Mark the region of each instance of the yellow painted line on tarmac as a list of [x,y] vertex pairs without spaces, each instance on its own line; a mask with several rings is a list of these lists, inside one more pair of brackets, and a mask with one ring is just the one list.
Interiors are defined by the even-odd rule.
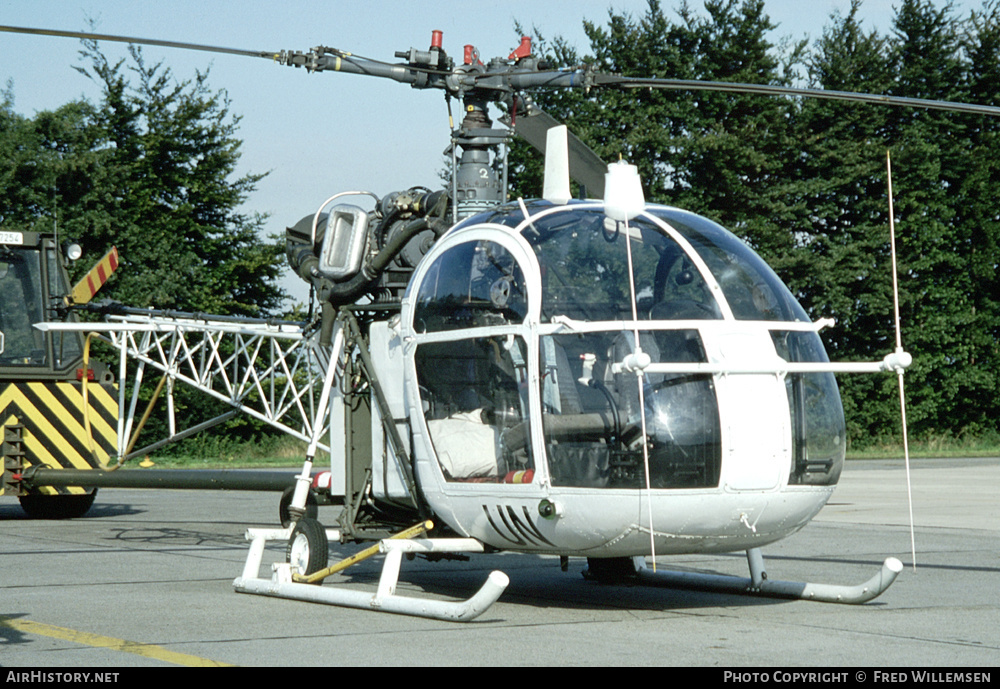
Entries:
[[0,625],[25,633],[60,639],[89,646],[109,649],[141,656],[177,665],[192,667],[232,667],[232,665],[196,656],[171,651],[159,646],[109,637],[22,619],[0,618]]

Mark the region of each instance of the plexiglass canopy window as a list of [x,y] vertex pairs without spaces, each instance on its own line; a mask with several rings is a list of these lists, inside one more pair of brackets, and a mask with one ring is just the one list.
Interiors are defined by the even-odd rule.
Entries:
[[[709,220],[675,209],[659,208],[626,224],[607,219],[601,208],[582,204],[554,210],[541,203],[529,207],[530,223],[516,205],[468,220],[463,224],[496,223],[518,228],[533,252],[541,279],[539,335],[527,328],[529,273],[501,243],[479,240],[456,244],[437,257],[420,283],[414,306],[414,330],[418,333],[447,333],[417,346],[416,367],[432,441],[447,480],[509,482],[530,479],[534,468],[529,411],[529,361],[536,360],[539,399],[548,474],[553,485],[605,488],[690,488],[718,486],[722,459],[721,425],[715,378],[708,373],[648,373],[622,370],[621,361],[640,350],[655,364],[708,362],[700,322],[721,320],[807,322],[807,315],[769,267],[740,240]],[[795,459],[789,475],[794,483],[835,481],[843,458],[843,419],[835,382],[831,374],[797,374],[786,377]],[[791,361],[826,361],[817,333],[774,330],[775,353]],[[518,330],[501,335],[484,335],[484,326]],[[459,456],[467,458],[467,468],[455,463]]]
[[639,319],[693,319],[722,318],[722,313],[705,280],[690,258],[676,241],[650,222],[637,219],[626,231],[624,224],[608,220],[603,214],[578,210],[541,217],[522,232],[533,246],[542,271],[542,322],[561,315],[584,322],[632,320],[632,305],[626,232],[631,245],[637,313]]
[[641,374],[616,369],[616,365],[641,348],[653,363],[707,362],[701,336],[694,328],[622,329],[621,321],[662,321],[722,319],[724,310],[695,260],[677,240],[648,220],[639,219],[628,226],[608,219],[601,213],[578,210],[538,218],[525,232],[539,261],[542,278],[542,322],[566,318],[585,323],[611,322],[608,327],[540,337],[543,429],[552,485],[612,488],[643,488],[679,488],[718,486],[721,463],[721,442],[718,403],[710,374]]

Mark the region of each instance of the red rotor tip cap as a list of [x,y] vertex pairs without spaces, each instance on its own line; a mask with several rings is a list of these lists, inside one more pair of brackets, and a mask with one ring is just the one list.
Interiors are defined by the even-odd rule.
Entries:
[[431,48],[442,48],[442,44],[443,32],[439,30],[432,30]]
[[527,57],[531,55],[531,36],[522,36],[521,43],[518,48],[513,51],[509,56],[509,59],[518,60]]

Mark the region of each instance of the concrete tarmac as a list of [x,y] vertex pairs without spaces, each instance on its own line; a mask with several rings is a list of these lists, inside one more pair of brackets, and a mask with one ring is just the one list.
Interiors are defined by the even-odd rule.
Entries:
[[[583,579],[584,559],[571,559],[568,572],[561,571],[558,558],[508,554],[474,556],[468,561],[404,561],[398,590],[404,595],[457,599],[469,597],[495,568],[508,573],[511,583],[499,601],[471,624],[452,623],[235,593],[231,581],[241,573],[248,547],[243,535],[247,526],[275,526],[279,495],[267,493],[103,489],[87,517],[60,522],[27,519],[14,498],[0,499],[0,666],[28,670],[83,668],[104,669],[190,665],[284,666],[702,666],[722,668],[992,668],[1000,664],[1000,459],[914,460],[911,475],[916,563],[913,569],[905,474],[901,461],[851,461],[827,507],[802,531],[763,550],[769,576],[778,580],[857,584],[874,574],[886,556],[897,556],[906,566],[894,585],[876,600],[858,607],[633,586],[600,585]],[[744,555],[659,557],[657,567],[748,576]],[[381,560],[374,557],[329,582],[374,592]],[[284,558],[282,544],[267,549],[264,563]],[[334,544],[330,561],[358,550]],[[320,520],[332,524],[333,508],[320,508]]]

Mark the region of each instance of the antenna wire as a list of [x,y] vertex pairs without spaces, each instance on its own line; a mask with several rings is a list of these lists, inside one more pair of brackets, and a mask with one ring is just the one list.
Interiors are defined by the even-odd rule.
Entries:
[[[897,353],[903,353],[901,337],[900,310],[894,218],[891,161],[890,152],[887,148],[887,169],[890,235],[894,307],[894,317]],[[902,431],[909,515],[912,567],[916,570],[915,541],[910,466],[908,444],[904,383],[904,373],[902,368],[897,368],[900,403]]]

